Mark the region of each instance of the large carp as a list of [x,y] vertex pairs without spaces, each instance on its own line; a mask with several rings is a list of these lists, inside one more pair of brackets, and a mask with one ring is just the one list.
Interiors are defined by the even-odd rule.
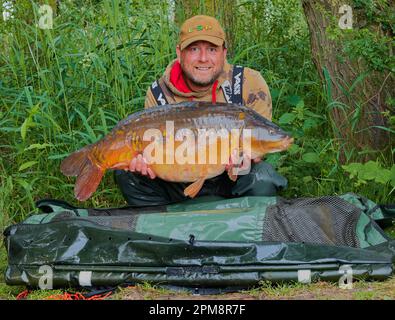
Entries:
[[233,150],[240,154],[248,154],[250,158],[262,157],[266,154],[287,149],[294,140],[277,126],[253,110],[244,106],[221,103],[214,104],[205,102],[187,102],[177,104],[160,106],[134,113],[117,124],[110,133],[96,143],[87,146],[71,154],[61,164],[61,172],[67,176],[77,176],[74,192],[76,198],[81,201],[88,199],[96,190],[106,170],[111,169],[129,169],[130,161],[139,154],[144,154],[144,158],[149,159],[148,163],[156,176],[167,181],[178,182],[194,182],[183,191],[185,195],[193,197],[199,192],[205,180],[221,174],[227,169],[230,178],[234,181],[237,177],[233,170],[229,170],[229,156]]

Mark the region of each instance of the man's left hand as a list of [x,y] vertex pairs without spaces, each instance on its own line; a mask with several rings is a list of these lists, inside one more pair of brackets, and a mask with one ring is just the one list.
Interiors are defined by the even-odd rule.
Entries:
[[[241,160],[238,154],[238,150],[234,150],[231,155],[229,161],[229,163],[225,166],[225,170],[227,171],[235,169],[238,173],[243,173],[244,171],[249,172],[251,168],[250,167],[251,161],[250,157],[246,154],[244,154]],[[255,163],[258,163],[263,160],[259,157],[257,157],[251,160]]]

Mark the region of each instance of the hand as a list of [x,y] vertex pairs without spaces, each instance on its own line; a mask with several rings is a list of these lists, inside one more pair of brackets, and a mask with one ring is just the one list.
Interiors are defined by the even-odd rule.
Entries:
[[[240,161],[240,158],[238,154],[238,150],[236,148],[232,153],[229,159],[229,163],[225,166],[225,170],[227,171],[234,166],[235,167],[244,168],[249,161],[251,161],[247,154],[244,155],[242,161]],[[255,158],[251,160],[255,163],[258,163],[262,161],[262,158],[258,157]]]
[[240,162],[240,158],[237,149],[234,149],[231,154],[229,158],[229,163],[225,165],[225,170],[228,171],[234,167],[236,167],[238,166]]
[[156,174],[153,171],[148,165],[146,161],[140,153],[137,157],[133,158],[129,165],[129,167],[128,169],[132,172],[136,172],[141,174],[145,176],[147,176],[147,175],[152,179],[156,178]]

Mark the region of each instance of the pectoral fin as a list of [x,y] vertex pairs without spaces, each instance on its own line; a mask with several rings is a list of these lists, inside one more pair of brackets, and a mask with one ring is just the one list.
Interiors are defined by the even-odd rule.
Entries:
[[184,195],[193,198],[196,196],[201,189],[203,185],[206,178],[204,177],[202,178],[201,178],[189,185],[184,191]]

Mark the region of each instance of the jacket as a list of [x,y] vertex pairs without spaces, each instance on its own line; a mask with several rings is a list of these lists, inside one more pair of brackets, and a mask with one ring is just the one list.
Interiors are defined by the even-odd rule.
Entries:
[[[165,71],[163,76],[155,82],[160,87],[166,99],[169,104],[178,103],[188,101],[229,102],[224,91],[227,83],[232,83],[234,66],[225,61],[224,67],[222,72],[215,83],[207,91],[201,92],[181,92],[171,80],[171,72],[178,60],[173,60],[168,66]],[[270,92],[267,83],[258,71],[245,67],[243,72],[242,93],[241,93],[243,105],[251,108],[269,120],[272,120],[272,102]],[[151,85],[147,90],[145,102],[145,109],[159,105],[153,94]]]

